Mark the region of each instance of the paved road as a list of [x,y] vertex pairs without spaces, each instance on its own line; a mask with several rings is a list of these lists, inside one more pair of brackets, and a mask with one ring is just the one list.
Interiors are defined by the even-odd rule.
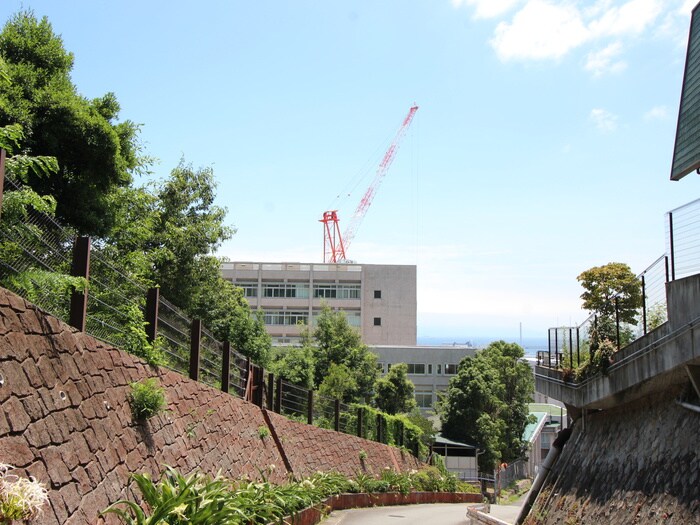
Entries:
[[379,507],[364,509],[355,509],[340,511],[335,511],[325,520],[320,523],[323,525],[426,525],[430,524],[449,525],[463,525],[467,524],[466,515],[467,504],[434,504]]
[[[432,504],[378,507],[363,509],[355,509],[332,512],[326,520],[322,521],[320,525],[451,525],[463,525],[467,524],[466,515],[467,504]],[[521,508],[517,505],[491,505],[490,515],[507,523],[514,523]]]

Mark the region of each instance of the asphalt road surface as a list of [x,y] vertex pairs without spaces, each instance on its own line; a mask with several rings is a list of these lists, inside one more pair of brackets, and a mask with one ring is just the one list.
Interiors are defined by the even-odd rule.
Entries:
[[423,525],[463,525],[467,524],[466,515],[467,504],[436,504],[377,507],[365,509],[354,509],[342,511],[334,511],[326,520],[322,521],[321,525]]
[[[466,518],[467,504],[433,504],[378,507],[363,509],[354,509],[332,512],[326,520],[322,521],[320,525],[458,525],[464,525],[468,522]],[[514,523],[519,513],[521,501],[514,505],[491,505],[490,515],[507,523]]]

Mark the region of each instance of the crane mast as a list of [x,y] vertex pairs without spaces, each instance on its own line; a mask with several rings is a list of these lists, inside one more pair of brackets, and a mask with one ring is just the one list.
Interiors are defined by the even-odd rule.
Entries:
[[383,157],[377,169],[374,179],[364,194],[343,234],[341,236],[337,210],[325,211],[320,222],[324,223],[324,263],[331,263],[342,262],[346,260],[346,251],[351,243],[375,196],[377,191],[396,155],[400,142],[406,133],[418,109],[418,105],[414,105],[409,110],[400,127]]

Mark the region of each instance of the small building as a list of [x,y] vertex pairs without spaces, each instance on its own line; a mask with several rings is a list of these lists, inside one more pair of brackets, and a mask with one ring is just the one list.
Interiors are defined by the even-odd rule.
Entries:
[[472,445],[447,439],[441,435],[437,433],[432,446],[432,452],[443,457],[446,468],[457,476],[460,480],[467,481],[475,481],[479,479],[477,456],[478,448]]
[[523,434],[523,440],[527,445],[528,471],[528,477],[534,477],[537,473],[540,466],[546,457],[559,431],[568,426],[567,415],[566,409],[557,405],[542,403],[530,403],[528,406],[529,413],[536,418],[536,422],[527,425]]
[[465,356],[475,356],[477,348],[470,345],[458,345],[423,346],[371,346],[370,350],[378,356],[378,363],[382,374],[386,374],[393,364],[406,363],[408,367],[408,377],[413,383],[415,387],[415,397],[418,407],[425,412],[432,411],[439,393],[446,391],[450,380],[457,372],[458,365]]

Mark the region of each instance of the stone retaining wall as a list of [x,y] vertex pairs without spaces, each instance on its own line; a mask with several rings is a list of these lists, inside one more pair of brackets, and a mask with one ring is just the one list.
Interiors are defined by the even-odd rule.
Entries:
[[[166,464],[186,473],[196,470],[237,478],[245,475],[256,479],[264,470],[272,482],[283,482],[290,473],[299,477],[320,470],[338,470],[349,474],[360,470],[359,450],[367,451],[368,469],[378,471],[387,466],[401,471],[419,466],[418,460],[391,447],[290,421],[166,369],[150,367],[138,359],[75,330],[0,287],[0,462],[18,466],[21,474],[34,476],[49,487],[50,506],[36,522],[49,525],[96,523],[99,512],[118,499],[129,496],[128,481],[131,472],[147,472],[156,478]],[[130,383],[151,377],[157,378],[166,391],[168,411],[141,423],[133,421],[128,400]]]
[[677,386],[607,411],[588,413],[576,422],[572,435],[526,521],[527,524],[555,524],[578,525],[603,523],[613,525],[657,523],[685,525],[700,523],[700,414],[680,407],[675,401],[685,388]]

